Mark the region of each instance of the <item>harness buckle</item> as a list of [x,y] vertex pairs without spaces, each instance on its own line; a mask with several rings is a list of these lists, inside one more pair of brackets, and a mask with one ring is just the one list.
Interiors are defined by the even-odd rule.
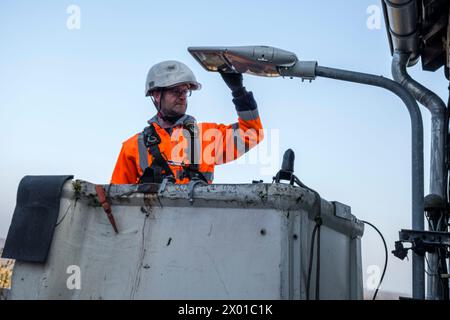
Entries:
[[153,135],[148,135],[147,137],[147,141],[146,141],[148,146],[152,146],[160,143],[161,142],[159,138]]

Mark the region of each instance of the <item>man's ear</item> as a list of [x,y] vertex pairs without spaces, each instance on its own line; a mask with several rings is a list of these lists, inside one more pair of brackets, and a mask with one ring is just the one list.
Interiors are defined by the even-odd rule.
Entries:
[[159,101],[161,97],[161,92],[159,91],[155,91],[151,93],[153,94],[152,95],[155,101],[159,103]]

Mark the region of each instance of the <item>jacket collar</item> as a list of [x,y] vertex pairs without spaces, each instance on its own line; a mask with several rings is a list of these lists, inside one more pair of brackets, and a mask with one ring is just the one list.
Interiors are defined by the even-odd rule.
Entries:
[[[195,118],[194,117],[187,114],[185,114],[173,124],[168,128],[172,128],[180,125],[182,125],[187,122],[192,122],[196,123],[197,122]],[[151,118],[151,119],[147,121],[149,125],[150,124],[155,123],[159,125],[161,128],[161,119],[157,116],[159,115],[156,115]]]

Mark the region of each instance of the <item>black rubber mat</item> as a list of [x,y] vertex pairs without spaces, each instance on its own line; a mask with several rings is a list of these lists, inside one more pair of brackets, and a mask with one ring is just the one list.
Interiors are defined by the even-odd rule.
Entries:
[[49,251],[53,236],[54,230],[58,217],[62,187],[66,181],[73,178],[72,174],[64,176],[25,176],[21,181],[18,188],[16,205],[2,255],[3,258],[15,259],[20,261],[33,262],[45,262]]

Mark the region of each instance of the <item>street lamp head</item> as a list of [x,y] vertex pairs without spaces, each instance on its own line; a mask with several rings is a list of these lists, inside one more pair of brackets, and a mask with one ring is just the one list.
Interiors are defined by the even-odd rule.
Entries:
[[235,47],[189,47],[188,50],[193,56],[207,71],[233,73],[246,73],[259,76],[272,77],[282,76],[278,70],[292,67],[297,63],[298,59],[294,53],[273,47],[265,46],[237,46]]

